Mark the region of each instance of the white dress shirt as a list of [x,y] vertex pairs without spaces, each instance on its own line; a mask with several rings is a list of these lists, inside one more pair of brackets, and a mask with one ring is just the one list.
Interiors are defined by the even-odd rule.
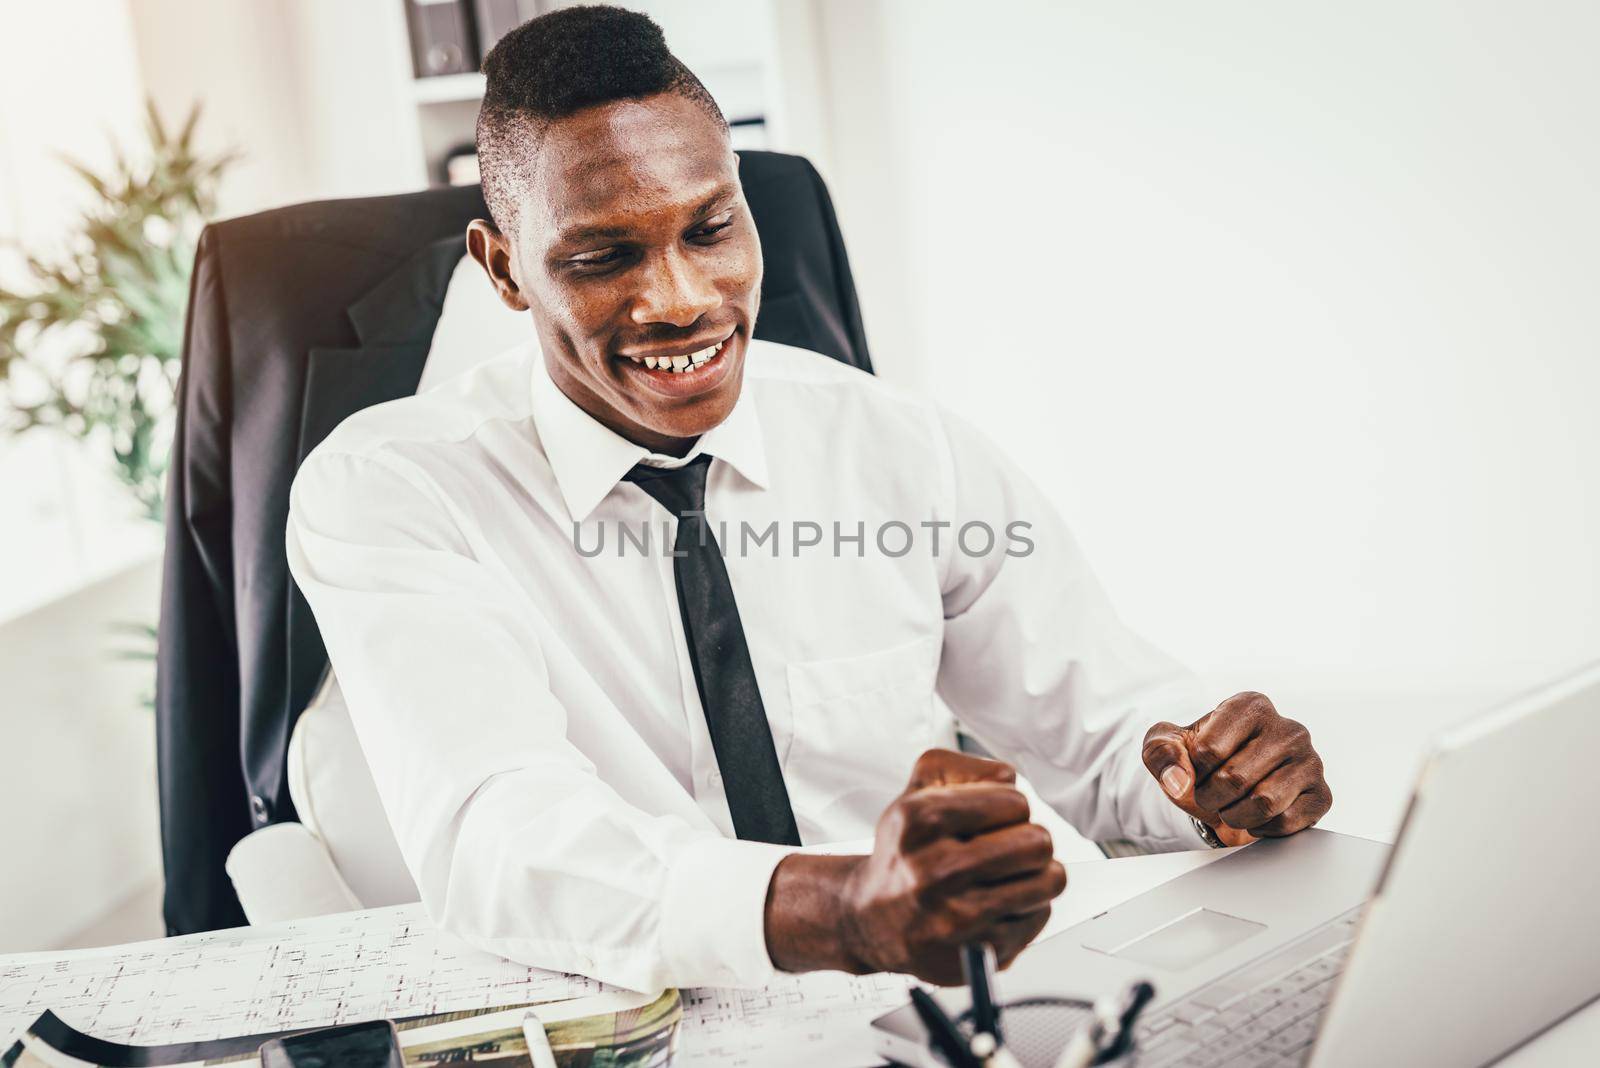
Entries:
[[[767,884],[788,848],[736,840],[682,630],[670,556],[675,518],[623,475],[637,462],[669,463],[597,423],[552,385],[535,344],[524,344],[428,391],[355,414],[309,456],[293,485],[286,546],[292,573],[313,608],[394,832],[429,913],[444,929],[508,958],[633,987],[763,984],[773,976],[762,927]],[[727,420],[702,437],[690,455],[711,454],[706,511],[722,548],[799,831],[805,844],[866,838],[924,749],[955,744],[953,718],[1023,772],[1044,799],[1091,839],[1129,837],[1155,848],[1198,847],[1193,827],[1143,768],[1138,747],[1148,724],[1200,715],[1189,676],[1120,625],[1051,504],[976,431],[927,402],[818,354],[758,341],[749,345],[742,395]]]

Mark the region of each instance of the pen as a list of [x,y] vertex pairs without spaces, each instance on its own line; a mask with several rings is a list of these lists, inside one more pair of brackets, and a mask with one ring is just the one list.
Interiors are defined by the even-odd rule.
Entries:
[[1125,994],[1125,1000],[1116,1017],[1115,1030],[1110,1045],[1102,1052],[1110,1059],[1121,1056],[1131,1048],[1134,1042],[1134,1023],[1147,1004],[1153,999],[1155,992],[1153,985],[1146,981],[1134,983]]
[[1097,1001],[1093,1008],[1093,1018],[1071,1038],[1055,1063],[1054,1068],[1085,1068],[1099,1060],[1113,1060],[1127,1052],[1133,1045],[1133,1026],[1140,1013],[1154,996],[1154,986],[1141,980],[1124,991],[1120,1005],[1108,996]]
[[913,986],[910,992],[912,1002],[928,1033],[932,1044],[953,1068],[981,1068],[978,1061],[969,1050],[966,1041],[956,1026],[931,995],[921,988]]
[[994,1000],[993,984],[996,961],[993,949],[988,943],[967,943],[962,948],[962,963],[972,1002],[972,1017],[975,1035],[986,1033],[994,1036],[997,1045],[1003,1041],[999,1026],[999,1010]]
[[1021,1068],[1020,1062],[1004,1047],[999,1045],[994,1035],[986,1032],[981,1032],[974,1035],[970,1047],[972,1054],[984,1068]]

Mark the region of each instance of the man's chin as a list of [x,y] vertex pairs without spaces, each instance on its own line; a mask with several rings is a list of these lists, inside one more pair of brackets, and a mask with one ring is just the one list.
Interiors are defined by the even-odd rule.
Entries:
[[690,441],[703,435],[722,423],[731,412],[733,405],[731,400],[719,396],[698,398],[673,411],[652,413],[652,417],[641,420],[641,424],[652,434],[661,438],[682,441]]

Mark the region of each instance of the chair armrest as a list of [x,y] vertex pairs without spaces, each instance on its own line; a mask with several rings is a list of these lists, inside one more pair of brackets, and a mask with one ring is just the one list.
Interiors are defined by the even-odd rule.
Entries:
[[257,925],[361,909],[362,905],[340,875],[323,843],[301,824],[288,822],[266,826],[241,839],[229,853],[225,866],[249,923]]
[[330,670],[293,730],[286,755],[288,789],[302,825],[322,844],[345,884],[365,908],[416,902],[421,898],[397,844],[335,675]]

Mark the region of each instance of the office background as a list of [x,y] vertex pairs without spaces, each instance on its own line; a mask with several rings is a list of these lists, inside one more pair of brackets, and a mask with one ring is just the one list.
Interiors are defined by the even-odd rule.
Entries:
[[[1129,622],[1202,673],[1218,696],[1248,685],[1312,725],[1337,795],[1329,826],[1358,831],[1391,825],[1426,731],[1600,653],[1600,357],[1592,308],[1600,281],[1600,72],[1591,61],[1600,11],[1576,0],[1509,6],[1482,0],[1265,8],[1255,4],[937,3],[914,0],[655,0],[669,43],[706,81],[749,143],[809,155],[832,187],[881,375],[933,394],[992,434],[1059,503]],[[316,198],[393,192],[427,185],[474,108],[472,76],[416,80],[401,0],[65,0],[0,8],[0,39],[23,43],[0,70],[0,239],[48,251],[82,208],[58,154],[105,165],[111,138],[134,145],[145,94],[175,123],[199,100],[202,148],[243,152],[220,187],[221,216]],[[0,440],[0,751],[11,757],[0,790],[0,856],[30,874],[0,890],[0,952],[160,934],[150,666],[113,658],[115,622],[154,621],[161,539],[108,472],[103,450],[42,431]],[[1366,776],[1402,786],[1341,790]]]

